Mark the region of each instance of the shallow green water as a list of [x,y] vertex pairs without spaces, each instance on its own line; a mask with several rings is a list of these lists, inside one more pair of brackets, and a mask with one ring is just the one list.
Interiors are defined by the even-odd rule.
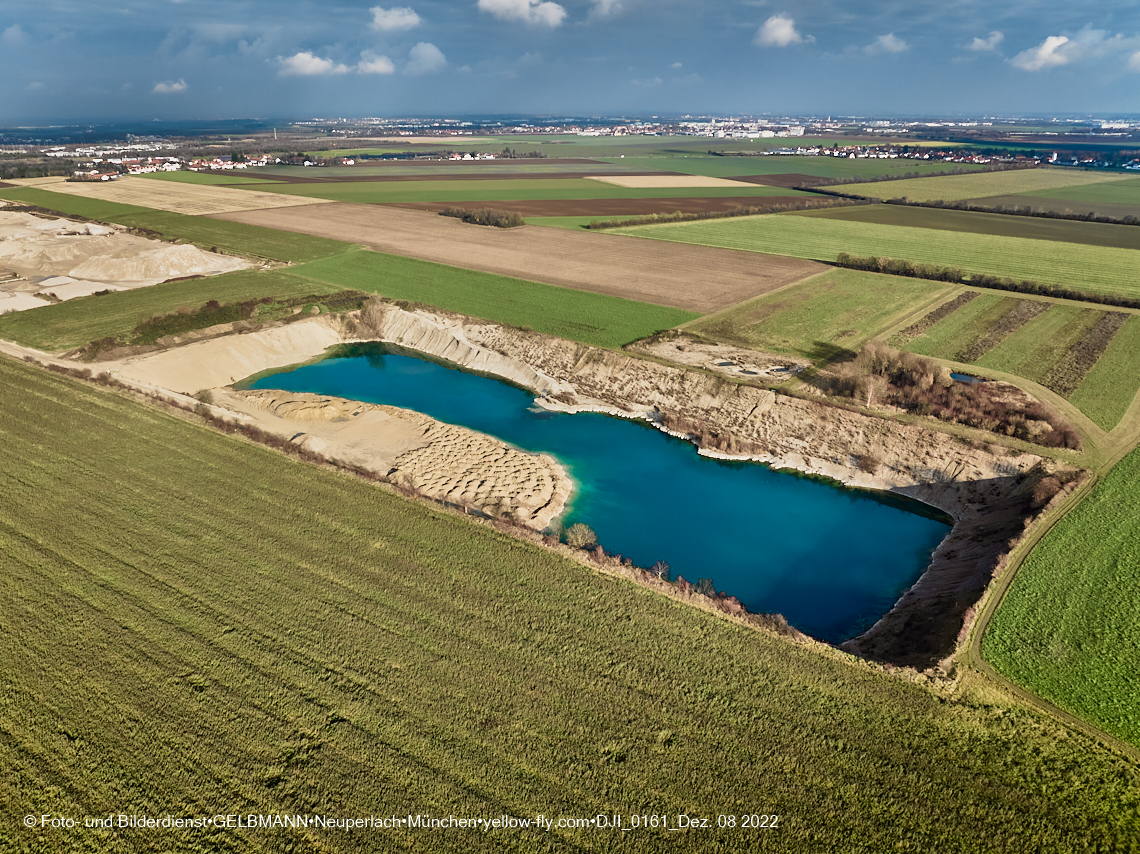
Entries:
[[838,642],[869,628],[922,573],[934,548],[950,529],[946,523],[877,499],[869,493],[845,489],[752,463],[726,462],[700,457],[692,445],[638,422],[596,414],[555,414],[535,408],[532,395],[508,384],[431,361],[394,353],[379,345],[339,349],[337,357],[257,379],[250,387],[310,392],[408,408],[497,437],[526,450],[552,454],[564,463],[579,485],[565,523],[584,522],[594,529],[606,551],[621,553],[643,567],[662,559],[687,580],[712,579],[716,588],[738,597],[752,612],[783,613],[794,626],[825,641]]

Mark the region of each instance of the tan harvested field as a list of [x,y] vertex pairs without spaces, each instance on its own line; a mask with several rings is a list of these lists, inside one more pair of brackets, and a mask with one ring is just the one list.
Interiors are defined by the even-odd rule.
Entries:
[[214,218],[353,242],[380,251],[471,269],[705,313],[715,311],[781,287],[827,269],[816,262],[739,251],[539,227],[500,229],[466,224],[456,219],[431,213],[384,206],[332,203],[315,208],[289,208],[220,214]]
[[26,186],[43,187],[50,183],[50,191],[189,215],[203,215],[268,208],[292,207],[304,205],[325,204],[326,200],[228,188],[214,185],[199,185],[125,177],[114,181],[104,182],[69,182],[59,179],[32,179],[40,182],[22,181],[11,182]]
[[[686,213],[722,212],[747,207],[767,211],[787,205],[802,206],[805,202],[805,196],[771,196],[749,197],[727,196],[723,197],[690,197],[626,199],[472,201],[459,203],[429,202],[400,203],[394,206],[409,209],[439,212],[448,208],[459,207],[470,209],[489,208],[518,213],[526,217],[595,216],[599,219],[679,212]],[[827,207],[836,205],[835,201],[821,195],[815,207]]]
[[669,175],[665,174],[643,175],[616,174],[604,176],[593,175],[589,177],[597,181],[626,188],[641,189],[654,189],[744,187],[751,186],[750,182],[743,182],[722,178],[694,175]]

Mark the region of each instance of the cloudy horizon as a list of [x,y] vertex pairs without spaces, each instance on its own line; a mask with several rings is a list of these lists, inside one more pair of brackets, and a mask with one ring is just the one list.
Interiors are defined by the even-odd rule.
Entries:
[[1135,91],[1140,80],[1140,18],[1133,5],[1111,0],[1094,10],[1043,0],[1002,7],[970,1],[953,5],[875,0],[854,10],[831,0],[786,4],[764,0],[446,0],[318,3],[313,0],[118,0],[114,7],[63,0],[7,0],[0,9],[0,64],[6,81],[0,124],[269,116],[342,116],[519,114],[618,115],[741,113],[904,115],[1080,115],[1136,113]]

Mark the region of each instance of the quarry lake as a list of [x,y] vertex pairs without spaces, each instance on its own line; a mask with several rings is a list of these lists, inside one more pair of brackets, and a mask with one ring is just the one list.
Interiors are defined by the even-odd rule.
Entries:
[[721,461],[699,456],[694,446],[639,422],[593,413],[557,414],[535,407],[532,394],[511,385],[379,345],[340,347],[332,357],[290,370],[261,376],[245,387],[314,393],[407,408],[499,438],[519,448],[554,455],[570,472],[578,485],[564,523],[583,522],[595,530],[606,551],[620,553],[646,568],[661,559],[670,564],[674,578],[711,578],[716,588],[736,597],[753,613],[782,613],[792,625],[818,638],[836,643],[868,629],[924,571],[933,550],[950,529],[944,518],[919,504],[843,488],[754,463]]

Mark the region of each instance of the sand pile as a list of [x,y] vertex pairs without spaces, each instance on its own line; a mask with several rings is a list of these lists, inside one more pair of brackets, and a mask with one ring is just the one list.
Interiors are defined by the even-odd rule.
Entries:
[[[214,393],[218,403],[254,416],[261,428],[274,431],[311,450],[350,461],[386,475],[391,481],[418,489],[428,496],[479,510],[493,516],[508,515],[541,530],[563,511],[573,486],[569,476],[555,459],[518,450],[493,437],[441,422],[415,411],[311,394],[274,391],[225,392],[219,389]],[[297,433],[297,424],[305,424],[306,432]]]
[[161,281],[184,276],[222,273],[246,268],[250,265],[239,258],[206,252],[192,245],[166,245],[139,253],[104,255],[89,258],[71,270],[70,275],[77,278],[109,282]]

